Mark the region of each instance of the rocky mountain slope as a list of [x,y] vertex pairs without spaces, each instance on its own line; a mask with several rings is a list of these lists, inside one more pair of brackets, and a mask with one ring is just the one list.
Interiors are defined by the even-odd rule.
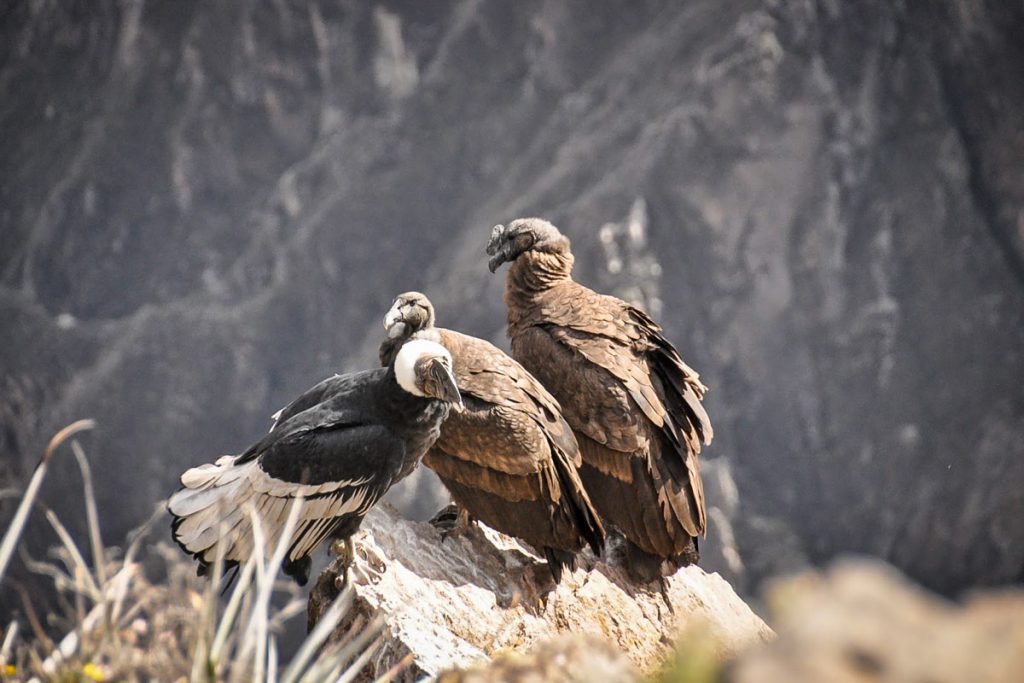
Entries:
[[[573,237],[580,280],[645,302],[707,384],[718,439],[706,454],[717,485],[708,552],[741,588],[777,570],[851,551],[882,556],[942,592],[1021,579],[1024,564],[1024,138],[1019,123],[1024,112],[1024,9],[994,0],[932,2],[574,1],[315,2],[157,3],[109,0],[85,3],[8,3],[0,28],[0,309],[0,445],[5,479],[22,479],[53,430],[87,415],[101,424],[90,442],[104,516],[116,537],[147,515],[185,467],[243,447],[267,428],[269,414],[326,373],[371,364],[381,316],[397,291],[427,290],[443,324],[503,342],[502,279],[487,274],[483,249],[491,225],[523,214],[544,214]],[[428,476],[396,494],[407,509],[424,515],[439,497]],[[79,489],[71,468],[55,468],[47,500],[61,512]]]

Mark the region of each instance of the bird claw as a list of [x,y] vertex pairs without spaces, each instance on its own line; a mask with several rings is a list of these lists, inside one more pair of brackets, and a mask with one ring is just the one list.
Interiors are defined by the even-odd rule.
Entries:
[[338,539],[332,542],[330,549],[338,558],[338,562],[342,565],[342,569],[335,578],[335,587],[340,591],[345,585],[349,585],[354,581],[362,585],[375,584],[379,582],[387,568],[385,561],[374,551],[364,545],[356,546],[351,539],[342,540]]
[[354,581],[361,585],[373,585],[379,582],[382,578],[382,573],[378,571],[372,566],[367,566],[353,565],[349,570]]
[[351,564],[355,556],[355,548],[351,537],[344,539],[334,539],[331,543],[330,548],[330,552],[337,556],[345,565]]
[[358,550],[359,556],[363,560],[363,564],[357,567],[361,573],[363,578],[362,583],[376,583],[380,581],[387,569],[387,565],[380,555],[367,546],[361,546]]
[[457,524],[458,518],[459,508],[454,502],[437,511],[429,521],[432,526],[442,531],[448,530],[452,528]]
[[442,509],[431,518],[430,524],[439,530],[442,542],[446,541],[450,538],[457,538],[466,534],[472,527],[472,520],[467,510],[453,503]]

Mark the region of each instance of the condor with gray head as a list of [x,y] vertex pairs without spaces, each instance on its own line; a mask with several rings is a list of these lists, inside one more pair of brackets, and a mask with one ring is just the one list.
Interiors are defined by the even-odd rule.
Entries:
[[587,543],[598,553],[604,542],[604,530],[577,474],[581,462],[577,443],[554,398],[522,366],[489,342],[435,326],[432,302],[416,291],[399,295],[383,321],[389,337],[380,347],[381,361],[386,365],[408,339],[428,339],[442,344],[453,356],[456,380],[466,408],[452,412],[442,426],[440,436],[422,462],[437,473],[458,503],[468,514],[499,531],[518,538],[544,553],[556,583],[565,566],[573,567],[576,553]]
[[530,217],[494,227],[487,250],[491,272],[510,261],[504,296],[513,357],[534,374],[560,402],[565,417],[577,435],[583,461],[580,475],[601,516],[620,530],[629,541],[634,578],[654,579],[662,557],[683,565],[697,560],[697,538],[705,533],[706,520],[703,490],[698,461],[701,445],[711,443],[713,427],[701,403],[706,388],[647,313],[615,297],[600,295],[571,279],[573,260],[569,240],[547,221]]
[[277,546],[293,502],[301,496],[298,522],[289,539],[283,569],[301,585],[308,579],[311,553],[327,538],[348,539],[358,528],[365,515],[394,483],[411,471],[436,438],[451,404],[461,405],[450,354],[441,346],[425,340],[404,345],[389,367],[331,377],[317,385],[277,413],[272,431],[239,456],[223,456],[214,463],[192,468],[180,476],[183,488],[170,497],[168,508],[174,518],[172,528],[175,541],[199,561],[199,574],[204,575],[220,550],[229,566],[245,562],[253,552],[254,539],[249,509],[258,516],[269,550]]

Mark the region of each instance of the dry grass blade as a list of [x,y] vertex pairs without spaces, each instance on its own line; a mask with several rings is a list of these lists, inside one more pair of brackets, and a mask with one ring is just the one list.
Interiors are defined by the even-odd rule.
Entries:
[[[250,558],[240,567],[236,584],[221,614],[219,595],[229,545],[219,544],[205,584],[195,578],[192,564],[168,543],[143,544],[149,529],[167,514],[162,505],[139,530],[129,535],[123,558],[103,545],[90,465],[81,446],[71,443],[82,475],[92,563],[87,562],[75,541],[53,511],[46,510],[46,518],[61,541],[53,564],[25,559],[26,566],[52,579],[67,628],[57,644],[47,640],[29,604],[26,623],[11,622],[0,640],[0,664],[14,663],[27,680],[117,680],[188,679],[205,683],[216,681],[314,681],[351,679],[377,651],[372,642],[380,637],[381,625],[357,619],[341,642],[328,642],[354,601],[350,588],[341,593],[289,663],[282,660],[277,634],[287,621],[305,612],[296,588],[287,591],[291,599],[281,608],[273,611],[270,600],[281,585],[278,579],[305,501],[295,500],[280,531],[268,526],[251,505],[244,511],[251,523],[252,538],[241,540]],[[67,428],[51,442],[21,505],[27,511],[36,494],[47,463],[60,443],[76,430]],[[143,553],[164,557],[168,567],[161,583],[151,583],[136,557]],[[38,631],[33,643],[18,642],[19,634],[29,625]],[[15,547],[20,528],[3,540],[8,547]]]
[[413,663],[416,655],[412,652],[409,653],[382,675],[376,679],[375,683],[389,683],[393,680]]
[[[48,676],[53,676],[61,665],[75,654],[82,642],[84,636],[94,631],[102,619],[107,607],[105,596],[100,596],[98,602],[81,621],[78,627],[67,634],[60,642],[57,647],[41,665],[42,672]],[[134,574],[134,566],[128,565],[123,567],[111,580],[106,588],[112,594],[122,589],[122,584],[130,583]]]
[[294,499],[284,527],[281,531],[276,548],[271,556],[267,580],[260,588],[256,605],[256,610],[259,615],[259,638],[256,656],[256,672],[260,679],[264,677],[263,667],[266,661],[266,647],[269,627],[268,615],[275,577],[291,544],[291,538],[298,521],[303,505],[303,498],[299,496]]
[[[347,676],[355,676],[364,665],[366,660],[375,653],[376,649],[379,645],[379,631],[366,630],[344,643],[333,643],[324,649],[318,660],[300,679],[300,683],[316,683],[320,681],[338,681]],[[355,661],[351,661],[358,652],[359,654]]]
[[85,498],[87,520],[92,550],[94,570],[100,585],[104,585],[107,579],[101,532],[90,465],[84,452],[77,440],[72,440],[71,447],[79,466],[83,480],[83,487]]
[[383,629],[383,619],[378,615],[364,627],[358,634],[343,642],[333,655],[339,662],[347,662],[356,657],[357,653],[361,653],[347,670],[353,674],[362,668],[363,664],[356,664],[361,660],[365,663],[365,655],[373,653],[379,645],[378,640]]
[[57,534],[73,562],[76,589],[80,591],[84,588],[88,595],[94,600],[98,601],[102,599],[100,588],[90,571],[88,566],[69,533],[52,510],[47,510],[45,516]]
[[335,679],[335,683],[351,683],[366,665],[382,644],[378,628],[378,633],[377,638],[371,643],[361,646],[364,648],[361,654],[350,664],[346,667],[344,672]]
[[211,668],[215,669],[222,655],[230,631],[234,624],[243,596],[248,588],[255,569],[255,558],[251,557],[243,566],[224,613],[221,618],[218,628],[211,647],[209,656]]
[[30,625],[38,641],[48,648],[52,647],[52,642],[47,636],[41,622],[35,609],[28,591],[22,583],[16,582],[14,586],[21,599],[23,608]]
[[[251,558],[254,562],[256,570],[255,577],[257,596],[247,608],[249,618],[241,635],[240,649],[236,657],[236,662],[248,662],[255,656],[256,644],[258,637],[256,630],[259,617],[256,605],[259,601],[259,588],[267,579],[268,572],[273,572],[272,568],[268,569],[264,564],[264,557],[265,539],[260,519],[253,506],[248,504],[247,511],[250,520],[253,537],[253,545]],[[231,681],[253,680],[252,669],[248,669],[248,676],[244,665],[236,664]]]
[[[121,566],[127,566],[133,563],[142,541],[150,530],[157,519],[162,519],[165,514],[164,504],[160,504],[144,524],[129,535],[128,547]],[[111,620],[116,623],[120,618],[125,600],[128,594],[127,584],[125,590],[117,592],[114,597],[111,613]]]
[[266,679],[267,683],[276,683],[277,679],[278,658],[276,638],[271,637],[268,645],[267,668]]
[[313,630],[307,637],[300,649],[282,676],[281,683],[295,683],[320,646],[325,642],[350,607],[353,601],[353,595],[350,587],[346,587],[343,593],[338,596],[321,618]]
[[19,625],[16,620],[12,620],[5,631],[4,639],[2,645],[0,645],[0,669],[6,666],[8,661],[13,643],[17,636]]
[[381,645],[380,639],[383,628],[383,621],[378,616],[364,626],[358,633],[353,633],[360,627],[354,622],[350,627],[350,632],[340,641],[331,644],[321,655],[318,662],[300,679],[302,683],[328,680],[333,681],[349,681],[355,678]]
[[95,427],[94,420],[79,420],[58,431],[50,441],[34,471],[21,502],[0,545],[0,581],[2,579],[17,542],[21,535],[30,510],[46,473],[49,461],[58,446],[75,433]]
[[[226,550],[221,543],[217,546],[211,573],[206,584],[197,633],[197,642],[193,650],[193,664],[190,680],[197,682],[203,680],[216,680],[216,672],[213,666],[209,655],[214,635],[218,596],[218,589],[223,577]],[[222,524],[218,534],[223,535],[224,530]]]
[[294,617],[301,614],[306,614],[307,610],[307,602],[300,600],[291,600],[283,607],[278,610],[271,620],[270,626],[272,630],[283,627],[284,623]]

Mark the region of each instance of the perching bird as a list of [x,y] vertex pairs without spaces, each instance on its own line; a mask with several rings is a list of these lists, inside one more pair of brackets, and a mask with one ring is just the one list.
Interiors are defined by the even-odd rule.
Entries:
[[205,574],[221,548],[227,567],[246,562],[253,551],[254,537],[248,508],[255,509],[267,544],[266,557],[276,547],[294,500],[301,495],[301,510],[283,562],[283,570],[303,586],[308,579],[311,553],[327,538],[347,540],[356,531],[367,512],[399,478],[410,471],[435,440],[452,404],[462,405],[448,351],[434,342],[417,341],[404,345],[388,367],[331,377],[315,386],[278,413],[272,431],[240,455],[220,457],[216,462],[189,469],[180,477],[183,488],[171,496],[167,506],[174,518],[172,529],[175,541],[199,561],[199,575]]
[[556,401],[525,368],[489,342],[434,325],[434,309],[427,297],[417,291],[399,295],[383,321],[389,335],[380,348],[381,363],[387,364],[406,339],[427,339],[440,343],[452,353],[456,380],[466,408],[449,413],[438,439],[422,461],[438,474],[458,505],[472,517],[543,552],[555,583],[560,581],[564,567],[575,567],[575,555],[588,543],[596,554],[603,548],[604,530],[576,472],[581,463],[577,443]]
[[508,310],[507,322],[513,357],[529,369],[560,402],[565,418],[575,431],[584,463],[580,471],[585,487],[600,514],[626,536],[633,576],[644,581],[655,578],[663,557],[680,566],[698,560],[697,538],[706,532],[705,499],[697,460],[702,444],[710,444],[714,432],[701,400],[706,390],[695,371],[688,367],[654,321],[640,309],[614,297],[596,293],[572,280],[573,257],[569,240],[547,221],[529,217],[494,227],[487,249],[491,273],[505,262],[510,262],[504,297]]

